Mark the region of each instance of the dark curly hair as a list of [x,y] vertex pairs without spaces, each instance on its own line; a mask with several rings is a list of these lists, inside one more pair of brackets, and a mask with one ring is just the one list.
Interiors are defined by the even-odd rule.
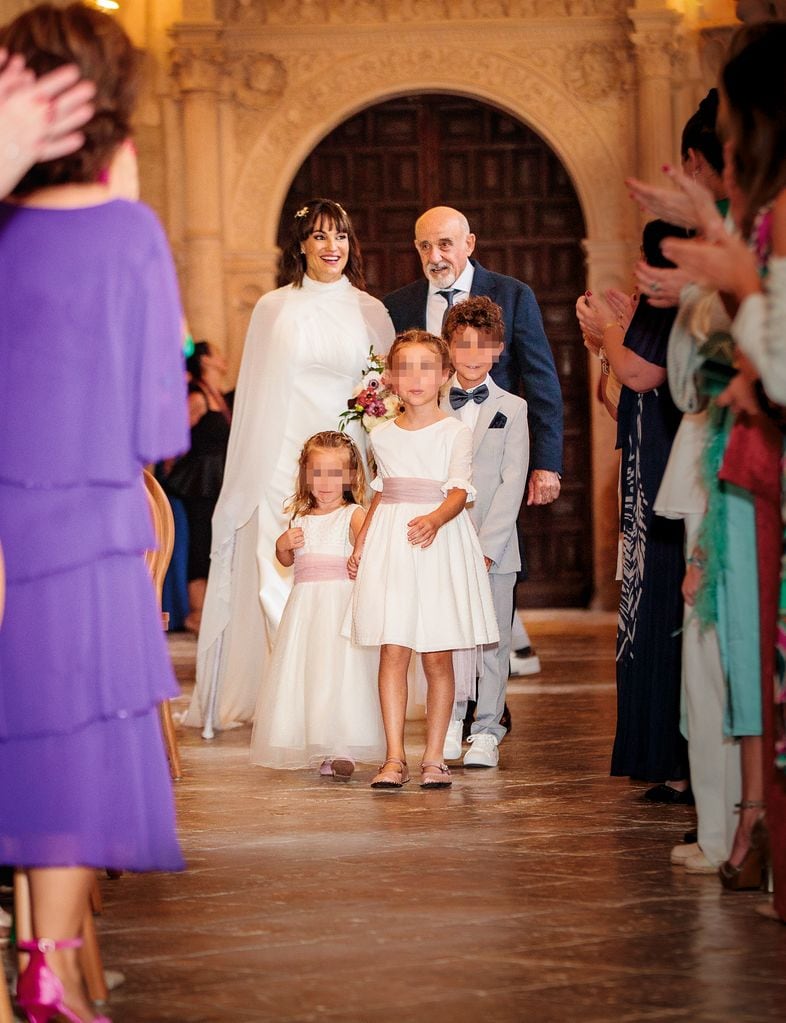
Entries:
[[443,337],[449,342],[457,331],[467,327],[490,333],[496,342],[502,342],[504,338],[505,326],[501,308],[486,296],[471,296],[464,301],[456,304],[449,310],[442,328]]
[[93,117],[82,129],[86,140],[78,151],[51,161],[34,165],[15,187],[14,195],[25,195],[37,189],[54,185],[95,182],[107,167],[115,150],[131,133],[131,117],[137,94],[140,66],[139,54],[122,28],[113,18],[81,3],[73,3],[60,8],[46,2],[19,16],[0,31],[0,44],[11,54],[22,54],[27,65],[38,77],[64,64],[75,63],[84,77],[96,85]]

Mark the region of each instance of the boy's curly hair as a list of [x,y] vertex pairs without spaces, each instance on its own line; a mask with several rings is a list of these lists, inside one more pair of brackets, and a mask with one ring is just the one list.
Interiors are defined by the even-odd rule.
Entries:
[[503,342],[505,327],[501,307],[486,296],[471,296],[467,299],[452,306],[448,313],[444,323],[442,332],[445,339],[449,343],[455,333],[467,327],[471,327],[479,331],[489,332],[497,342]]

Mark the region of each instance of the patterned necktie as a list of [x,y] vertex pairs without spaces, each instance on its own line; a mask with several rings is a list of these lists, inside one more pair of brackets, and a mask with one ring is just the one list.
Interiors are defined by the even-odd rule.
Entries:
[[489,395],[489,390],[487,384],[482,384],[470,392],[458,387],[451,387],[449,393],[449,400],[451,407],[455,410],[461,409],[471,400],[478,404],[483,403]]
[[447,304],[442,319],[442,327],[444,327],[445,320],[454,302],[454,296],[459,293],[459,289],[450,289],[446,290],[442,290],[435,292],[439,295],[445,298]]

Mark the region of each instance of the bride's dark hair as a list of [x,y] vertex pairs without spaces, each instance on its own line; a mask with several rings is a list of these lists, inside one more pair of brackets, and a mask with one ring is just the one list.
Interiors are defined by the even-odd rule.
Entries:
[[292,221],[289,244],[282,254],[281,261],[281,278],[284,283],[291,283],[300,288],[305,274],[305,261],[301,251],[302,244],[315,230],[331,228],[347,234],[349,243],[349,255],[344,274],[355,287],[365,290],[365,281],[360,247],[350,217],[341,205],[334,201],[322,198],[311,199],[295,212]]

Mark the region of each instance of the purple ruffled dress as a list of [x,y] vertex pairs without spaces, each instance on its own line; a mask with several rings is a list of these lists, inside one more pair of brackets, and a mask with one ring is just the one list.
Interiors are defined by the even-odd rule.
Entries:
[[163,231],[151,210],[141,204],[121,201],[72,210],[20,208],[0,203],[0,534],[7,570],[6,613],[0,629],[0,863],[30,867],[79,865],[140,870],[179,869],[184,865],[176,838],[172,792],[158,718],[157,703],[177,693],[153,588],[141,554],[155,543],[141,473],[142,465],[183,452],[188,445],[181,311],[174,268]]

